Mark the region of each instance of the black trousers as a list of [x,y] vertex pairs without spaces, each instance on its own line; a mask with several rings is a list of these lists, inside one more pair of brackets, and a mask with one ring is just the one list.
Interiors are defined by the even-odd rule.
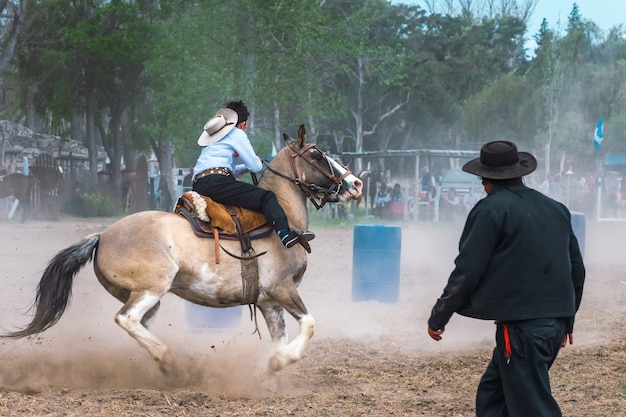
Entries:
[[289,228],[288,221],[285,213],[278,201],[276,195],[272,192],[251,184],[241,181],[237,181],[232,174],[228,175],[212,174],[202,178],[193,184],[193,191],[209,197],[218,203],[240,207],[244,208],[264,214],[270,224],[272,224],[276,231]]
[[[498,323],[496,333],[496,346],[491,360],[479,383],[476,399],[476,417],[561,417],[562,413],[551,392],[549,370],[559,352],[565,333],[565,319],[535,319],[531,320],[502,323]],[[504,330],[508,328],[508,337],[511,357],[507,358],[507,338]]]

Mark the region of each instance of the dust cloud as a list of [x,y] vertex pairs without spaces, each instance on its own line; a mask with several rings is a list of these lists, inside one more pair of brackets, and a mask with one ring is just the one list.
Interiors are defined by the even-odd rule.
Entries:
[[[426,333],[426,322],[433,304],[441,292],[452,269],[462,224],[402,223],[401,265],[398,302],[352,301],[353,230],[349,226],[330,229],[318,229],[300,292],[304,302],[316,321],[316,333],[305,352],[321,347],[326,339],[356,343],[383,351],[388,348],[431,354],[489,347],[493,345],[494,326],[492,322],[467,319],[456,315],[447,326],[443,341],[433,342]],[[113,317],[121,305],[101,287],[94,275],[92,265],[88,264],[75,278],[72,303],[58,324],[36,337],[18,340],[0,339],[0,348],[3,358],[0,386],[24,393],[36,393],[46,389],[84,388],[97,389],[167,388],[168,384],[147,352],[113,322]],[[153,329],[155,334],[169,345],[188,377],[188,385],[201,387],[204,392],[251,396],[263,395],[268,389],[281,390],[280,380],[299,370],[296,363],[274,376],[276,384],[272,389],[263,378],[271,345],[262,315],[258,317],[261,337],[252,334],[255,329],[247,308],[241,308],[241,326],[219,331],[192,331],[187,327],[185,301],[168,294],[163,301]],[[60,250],[76,242],[85,235],[103,230],[112,220],[73,220],[50,223],[33,221],[23,225],[13,221],[0,221],[0,318],[0,332],[13,331],[29,322],[28,307],[32,302],[38,281],[48,261]],[[576,343],[584,345],[606,341],[606,335],[617,338],[623,337],[604,327],[602,318],[610,314],[623,314],[626,297],[626,278],[617,274],[625,262],[621,249],[626,223],[605,223],[587,222],[586,253],[588,276],[585,296],[577,322]],[[286,316],[290,338],[297,334],[297,326],[292,317]]]

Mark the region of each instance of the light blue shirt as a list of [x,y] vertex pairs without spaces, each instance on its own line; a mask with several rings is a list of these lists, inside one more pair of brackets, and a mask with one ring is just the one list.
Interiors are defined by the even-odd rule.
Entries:
[[[200,155],[193,170],[195,176],[210,168],[215,168],[222,167],[229,168],[235,177],[238,178],[248,172],[259,172],[263,167],[262,161],[256,154],[245,132],[239,128],[235,127],[222,139],[208,146],[202,148]],[[235,164],[238,157],[242,164]]]

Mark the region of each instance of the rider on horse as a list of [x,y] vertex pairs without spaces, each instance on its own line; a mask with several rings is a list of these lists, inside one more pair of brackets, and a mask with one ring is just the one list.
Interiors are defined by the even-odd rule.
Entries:
[[[248,172],[257,172],[263,168],[262,161],[256,154],[245,132],[249,113],[243,101],[231,101],[205,124],[203,133],[197,140],[202,149],[193,171],[193,191],[206,196],[218,203],[240,207],[263,213],[278,235],[283,245],[290,248],[300,241],[300,235],[308,241],[316,236],[310,231],[297,232],[289,228],[287,217],[276,196],[273,192],[248,183],[235,180]],[[244,164],[235,164],[238,157]]]

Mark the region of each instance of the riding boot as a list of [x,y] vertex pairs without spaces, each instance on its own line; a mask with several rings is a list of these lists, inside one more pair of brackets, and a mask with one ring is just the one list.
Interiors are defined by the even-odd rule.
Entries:
[[290,248],[299,242],[302,237],[307,241],[313,240],[315,238],[315,234],[310,231],[297,232],[291,229],[281,229],[276,232],[281,240],[281,242],[285,247]]

